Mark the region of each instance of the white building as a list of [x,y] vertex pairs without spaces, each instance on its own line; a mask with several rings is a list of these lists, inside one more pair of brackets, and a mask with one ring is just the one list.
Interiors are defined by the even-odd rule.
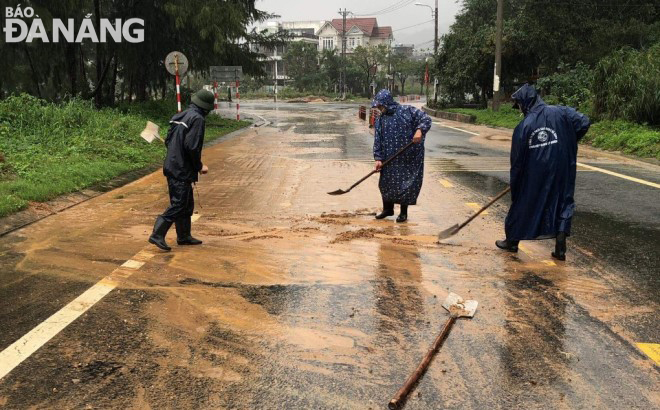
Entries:
[[[394,38],[391,26],[379,27],[376,18],[354,18],[350,19],[346,19],[346,53],[352,53],[357,46],[376,46],[382,44],[389,45]],[[343,19],[335,19],[325,23],[316,33],[319,39],[319,51],[327,49],[334,49],[341,52],[341,39],[343,27]]]
[[[291,35],[290,42],[303,42],[314,45],[318,48],[319,39],[316,33],[327,21],[298,21],[280,22],[272,21],[256,27],[259,32],[265,30],[270,33],[275,33],[284,31]],[[260,53],[265,55],[264,61],[266,61],[265,69],[267,77],[273,79],[277,78],[278,84],[283,85],[289,78],[286,73],[286,68],[283,63],[282,58],[287,49],[287,45],[276,47],[278,48],[268,48],[253,44],[250,47],[252,51]]]

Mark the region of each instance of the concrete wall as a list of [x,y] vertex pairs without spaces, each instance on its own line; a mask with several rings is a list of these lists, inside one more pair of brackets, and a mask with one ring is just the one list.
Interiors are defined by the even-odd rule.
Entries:
[[428,114],[432,116],[444,119],[474,124],[476,121],[476,117],[472,115],[463,114],[457,113],[438,110],[431,109],[426,106],[423,106],[422,109]]

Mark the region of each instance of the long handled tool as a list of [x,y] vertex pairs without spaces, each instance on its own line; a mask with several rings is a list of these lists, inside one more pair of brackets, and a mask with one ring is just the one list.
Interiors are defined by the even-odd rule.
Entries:
[[449,333],[457,318],[463,317],[468,318],[472,318],[476,311],[478,302],[474,300],[464,300],[459,296],[451,292],[444,301],[442,306],[451,314],[447,320],[440,333],[436,338],[433,344],[415,371],[406,381],[389,403],[387,407],[391,410],[398,409],[405,403],[406,398],[420,378],[425,372],[435,354],[440,348],[443,342]]
[[484,211],[508,193],[512,188],[508,187],[497,195],[497,196],[473,215],[461,224],[457,224],[443,231],[438,234],[438,241],[449,238],[457,233],[468,224]]
[[[328,193],[330,195],[340,195],[345,194],[351,191],[355,187],[371,176],[380,171],[374,170],[359,180],[346,190],[339,189]],[[388,159],[382,163],[382,167],[381,168],[386,166],[390,162],[409,148],[415,143],[411,141]]]

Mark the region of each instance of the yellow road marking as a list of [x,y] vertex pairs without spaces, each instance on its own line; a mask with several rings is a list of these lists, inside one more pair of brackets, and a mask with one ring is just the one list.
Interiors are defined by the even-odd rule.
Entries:
[[532,255],[530,251],[525,245],[519,244],[518,249],[531,256]]
[[583,164],[579,162],[576,165],[584,167],[591,170],[601,172],[610,175],[628,180],[649,186],[656,188],[660,188],[660,184],[655,183],[637,178],[618,173],[589,165]]
[[131,259],[129,260],[128,260],[123,264],[120,266],[132,269],[136,269],[136,270],[140,268],[144,265],[145,262],[133,260]]
[[659,366],[660,366],[660,344],[652,343],[637,343],[637,347],[641,350]]
[[196,222],[201,216],[201,214],[193,214],[191,218],[191,222]]
[[[475,210],[476,211],[480,210],[482,207],[482,206],[476,203],[466,203],[467,206]],[[482,212],[482,215],[485,215],[489,213],[487,210]]]
[[554,261],[548,260],[542,260],[541,262],[546,265],[549,266],[556,266],[556,263]]
[[439,179],[439,182],[446,188],[452,188],[454,185],[452,183],[445,179]]
[[[108,275],[102,279],[54,314],[38,325],[22,337],[0,352],[0,380],[69,325],[82,315],[119,285],[121,281],[129,277],[156,254],[146,250],[141,250],[133,258],[128,260]],[[200,218],[201,214],[195,214],[192,218],[193,222]]]

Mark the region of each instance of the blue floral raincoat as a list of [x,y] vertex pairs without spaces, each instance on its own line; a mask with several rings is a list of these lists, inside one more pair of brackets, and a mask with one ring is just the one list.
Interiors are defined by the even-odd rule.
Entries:
[[424,165],[424,143],[426,134],[432,126],[432,120],[428,115],[415,107],[397,104],[388,90],[380,90],[375,97],[371,107],[381,105],[386,107],[386,111],[375,120],[375,138],[373,150],[375,160],[385,161],[411,141],[417,129],[422,131],[422,143],[414,145],[380,170],[379,188],[384,201],[398,204],[415,205],[422,186]]

